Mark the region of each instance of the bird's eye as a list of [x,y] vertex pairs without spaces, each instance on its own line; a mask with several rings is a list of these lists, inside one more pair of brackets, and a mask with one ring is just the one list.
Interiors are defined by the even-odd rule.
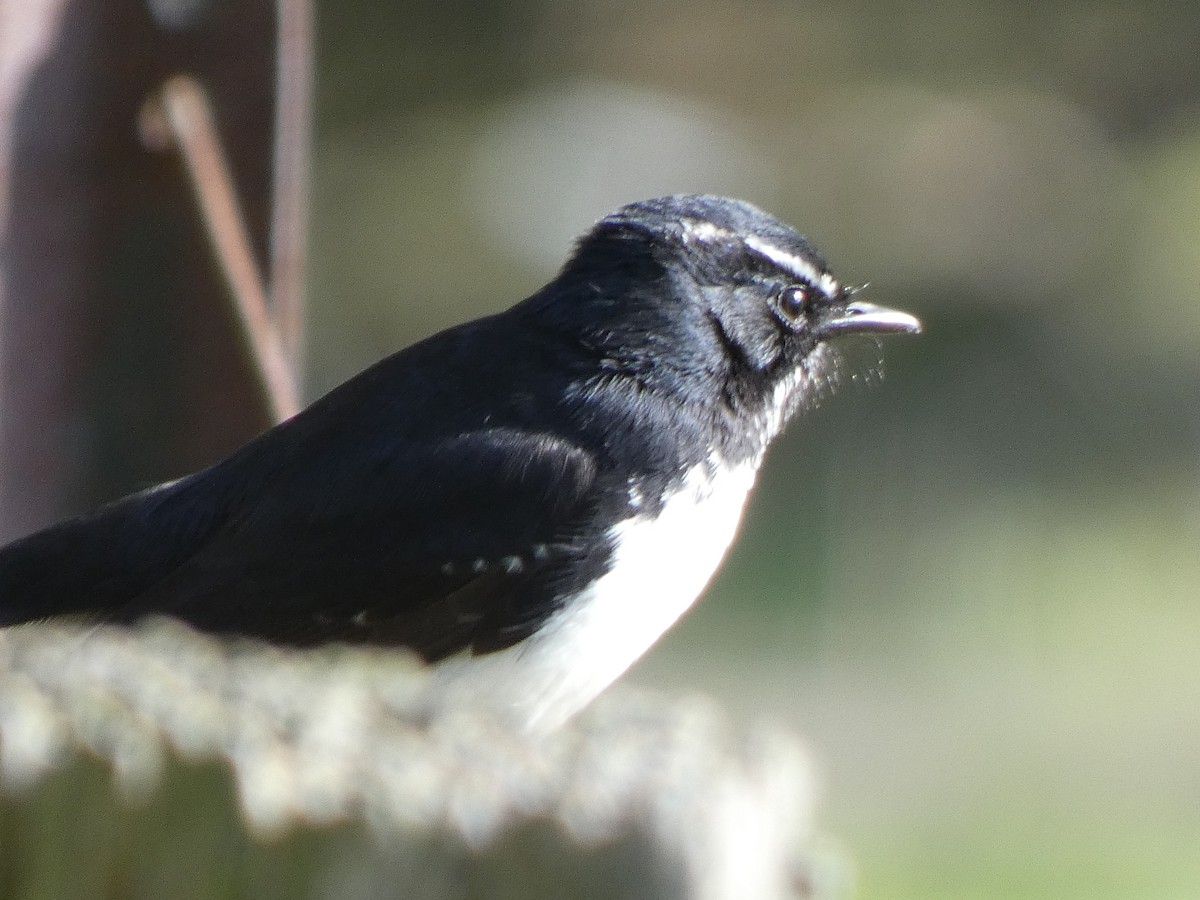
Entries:
[[792,285],[783,289],[778,298],[777,305],[782,316],[788,320],[794,321],[802,319],[808,311],[810,300],[810,288],[805,285]]

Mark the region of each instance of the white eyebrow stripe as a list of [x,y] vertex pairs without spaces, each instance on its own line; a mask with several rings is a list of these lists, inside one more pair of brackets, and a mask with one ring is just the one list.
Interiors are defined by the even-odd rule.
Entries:
[[693,219],[683,219],[682,223],[686,238],[692,238],[704,242],[713,242],[721,240],[733,241],[742,239],[738,235],[709,221]]
[[841,290],[839,283],[829,273],[823,272],[804,259],[766,242],[754,235],[747,235],[743,239],[747,247],[782,268],[816,286],[831,299],[837,298]]

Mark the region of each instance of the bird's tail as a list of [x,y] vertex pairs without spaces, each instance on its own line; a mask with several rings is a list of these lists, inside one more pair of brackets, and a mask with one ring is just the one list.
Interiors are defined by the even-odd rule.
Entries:
[[135,494],[93,512],[40,531],[0,549],[0,627],[65,615],[82,615],[98,619],[109,618],[186,559],[199,536],[196,532],[210,525],[212,518],[199,510],[188,510],[179,493],[184,483],[176,482]]

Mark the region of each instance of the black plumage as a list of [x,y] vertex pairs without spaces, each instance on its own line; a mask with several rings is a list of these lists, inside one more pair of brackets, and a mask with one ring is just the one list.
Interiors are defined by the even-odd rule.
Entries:
[[915,331],[915,319],[858,302],[798,233],[747,203],[688,195],[633,204],[600,221],[581,241],[560,274],[543,289],[506,312],[449,329],[383,360],[209,469],[132,496],[0,549],[0,626],[63,615],[125,623],[155,612],[176,616],[201,629],[300,645],[332,640],[411,646],[432,660],[467,649],[481,655],[520,643],[611,568],[616,539],[613,524],[633,516],[653,517],[689,469],[757,464],[767,444],[830,364],[822,343],[844,332]]

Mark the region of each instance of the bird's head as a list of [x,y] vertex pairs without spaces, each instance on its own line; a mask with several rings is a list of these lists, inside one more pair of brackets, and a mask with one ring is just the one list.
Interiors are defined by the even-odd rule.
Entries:
[[911,315],[862,301],[856,288],[841,284],[809,241],[790,226],[745,201],[703,195],[678,195],[632,203],[601,219],[581,239],[558,279],[533,300],[542,315],[578,332],[581,338],[600,351],[613,369],[702,398],[717,387],[719,400],[762,421],[769,441],[819,383],[829,381],[833,362],[828,343],[841,336],[920,332],[920,322]]

